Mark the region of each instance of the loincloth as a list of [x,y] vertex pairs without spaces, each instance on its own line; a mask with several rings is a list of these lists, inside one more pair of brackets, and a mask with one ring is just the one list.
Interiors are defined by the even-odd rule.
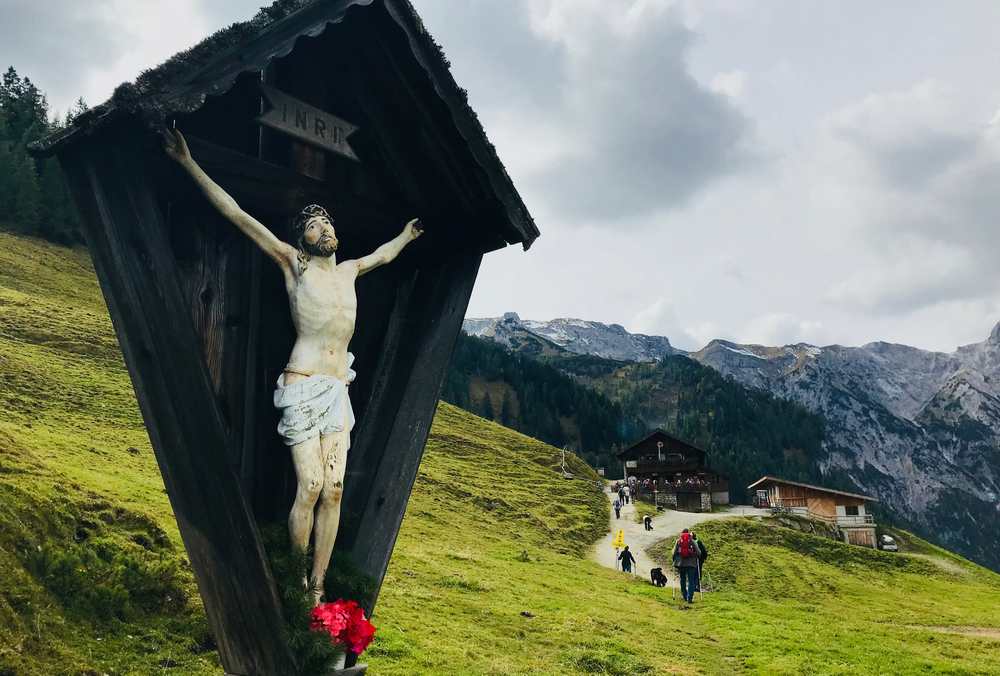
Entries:
[[304,379],[286,385],[284,372],[279,376],[274,396],[274,406],[282,410],[282,416],[277,429],[285,444],[291,446],[315,437],[353,429],[355,419],[347,388],[357,374],[350,368],[354,358],[352,354],[348,353],[348,374],[346,382],[333,376],[322,374],[311,375]]

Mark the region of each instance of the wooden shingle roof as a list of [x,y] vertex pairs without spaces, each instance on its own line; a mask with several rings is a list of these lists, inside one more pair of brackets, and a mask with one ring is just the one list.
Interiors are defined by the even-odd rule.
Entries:
[[746,487],[750,491],[762,484],[769,482],[790,485],[814,490],[822,492],[840,495],[873,502],[880,502],[877,498],[861,494],[844,491],[800,482],[783,479],[771,476],[765,476]]
[[[120,85],[109,100],[74,119],[73,124],[30,145],[31,153],[40,156],[53,155],[84,137],[122,118],[139,118],[152,129],[163,128],[171,117],[197,111],[208,98],[227,93],[242,73],[263,71],[272,60],[288,55],[300,38],[321,36],[329,26],[351,20],[356,13],[377,14],[406,35],[399,58],[415,61],[431,84],[435,95],[445,104],[438,122],[453,127],[465,146],[452,150],[464,161],[467,172],[483,175],[505,224],[507,242],[521,242],[526,250],[540,234],[474,111],[470,108],[465,91],[456,84],[441,48],[427,32],[409,0],[279,0],[252,19],[221,30],[194,47],[176,55],[156,68],[143,72],[134,82]],[[359,30],[370,30],[374,22],[359,23]]]

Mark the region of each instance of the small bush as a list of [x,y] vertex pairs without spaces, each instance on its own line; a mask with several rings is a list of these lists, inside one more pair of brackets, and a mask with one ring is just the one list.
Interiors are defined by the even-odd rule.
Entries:
[[600,645],[580,650],[573,654],[569,661],[573,668],[583,673],[592,674],[606,674],[614,676],[630,676],[650,673],[654,671],[652,666],[642,661],[630,650],[622,644],[616,641],[606,641]]
[[86,541],[57,550],[50,546],[30,545],[25,548],[24,565],[36,578],[65,608],[100,621],[137,619],[142,614],[153,612],[170,613],[180,611],[186,604],[187,598],[180,581],[176,562],[172,560],[154,559],[121,549],[107,560],[107,548],[103,550],[104,556],[99,555],[97,549]]

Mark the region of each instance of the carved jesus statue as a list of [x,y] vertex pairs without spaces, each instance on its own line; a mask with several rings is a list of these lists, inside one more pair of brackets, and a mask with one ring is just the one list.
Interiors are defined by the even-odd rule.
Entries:
[[399,235],[362,258],[337,262],[338,241],[332,217],[319,205],[307,205],[293,220],[292,231],[295,247],[278,239],[270,230],[240,208],[236,201],[208,176],[193,159],[182,134],[174,129],[164,149],[192,178],[214,207],[254,242],[282,271],[297,337],[288,362],[277,383],[273,402],[283,413],[277,429],[285,444],[289,446],[297,479],[297,492],[288,522],[292,545],[306,551],[312,534],[314,547],[311,577],[307,581],[318,605],[339,526],[346,463],[354,417],[347,388],[354,376],[348,345],[354,332],[357,306],[355,279],[395,259],[405,246],[423,234],[418,218],[408,222]]

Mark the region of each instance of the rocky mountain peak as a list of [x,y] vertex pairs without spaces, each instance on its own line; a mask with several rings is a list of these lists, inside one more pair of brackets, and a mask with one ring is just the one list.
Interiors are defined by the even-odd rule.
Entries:
[[989,343],[1000,346],[1000,321],[994,327],[988,339]]
[[466,318],[463,327],[466,333],[492,339],[510,347],[512,331],[520,331],[532,334],[568,351],[579,354],[589,354],[620,361],[652,362],[657,361],[668,355],[683,353],[672,346],[666,337],[631,333],[620,324],[609,324],[573,318],[558,318],[546,321],[522,320],[517,313],[508,312],[497,318]]

